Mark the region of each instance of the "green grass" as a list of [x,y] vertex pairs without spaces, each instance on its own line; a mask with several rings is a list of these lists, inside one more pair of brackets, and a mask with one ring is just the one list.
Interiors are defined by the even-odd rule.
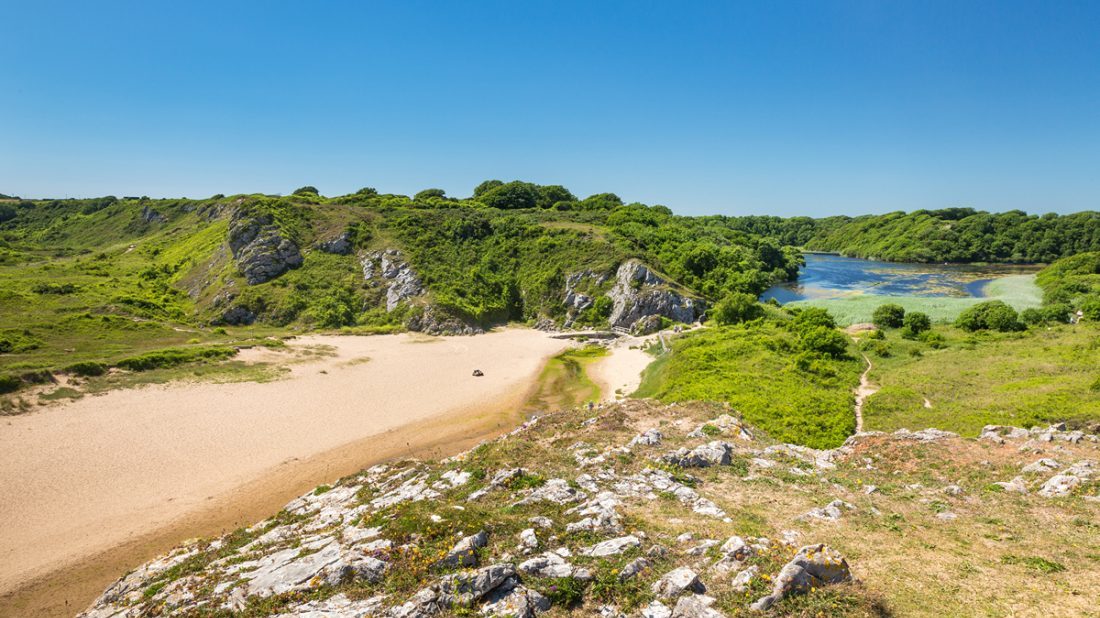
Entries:
[[530,411],[545,412],[568,408],[588,402],[600,401],[600,389],[588,376],[585,368],[608,353],[606,348],[596,345],[590,345],[580,348],[567,350],[549,360],[539,376],[538,384],[526,401],[525,407]]
[[812,306],[825,308],[832,314],[839,325],[845,326],[850,324],[871,322],[874,310],[884,303],[900,304],[907,312],[916,311],[926,313],[934,322],[941,323],[953,322],[962,311],[978,303],[990,300],[1001,300],[1018,310],[1041,306],[1042,290],[1035,284],[1035,275],[1011,275],[995,279],[986,285],[984,298],[972,298],[907,296],[860,294],[842,298],[816,299],[790,302],[789,307]]
[[[868,399],[864,412],[865,429],[887,431],[936,427],[974,437],[985,424],[1007,424],[1027,427],[1061,421],[1077,424],[1100,419],[1100,391],[1090,388],[1100,375],[1100,328],[1083,324],[1036,328],[1022,333],[966,333],[951,327],[940,326],[934,329],[946,338],[946,348],[937,350],[922,343],[902,339],[897,331],[888,332],[885,342],[872,342],[875,346],[884,345],[889,356],[870,355],[875,365],[870,377],[882,389]],[[926,398],[932,407],[923,404]]]
[[795,335],[773,321],[758,321],[749,325],[710,328],[690,333],[673,340],[671,353],[662,356],[648,367],[635,397],[655,397],[663,401],[726,401],[748,421],[778,440],[822,448],[838,447],[854,430],[853,389],[858,383],[863,364],[854,356],[837,360],[817,358],[808,364],[800,362]]

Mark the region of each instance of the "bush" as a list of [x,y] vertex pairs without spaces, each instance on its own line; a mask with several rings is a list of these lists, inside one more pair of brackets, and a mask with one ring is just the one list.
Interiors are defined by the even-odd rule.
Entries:
[[804,307],[795,316],[793,323],[796,329],[801,332],[817,327],[823,327],[831,330],[837,328],[833,318],[826,309],[817,307]]
[[714,306],[711,314],[716,323],[723,325],[737,324],[763,316],[763,309],[754,296],[750,294],[739,292],[735,292],[727,295]]
[[995,330],[1003,332],[1020,330],[1025,327],[1019,322],[1017,312],[1011,307],[1001,301],[988,301],[971,306],[960,314],[955,323],[957,327],[971,332],[981,330]]
[[1083,302],[1080,308],[1084,318],[1093,321],[1100,321],[1100,298],[1094,297]]
[[929,330],[931,327],[931,319],[927,314],[919,312],[912,312],[904,315],[903,323],[906,329],[916,335]]
[[1020,320],[1025,324],[1030,326],[1046,324],[1048,321],[1046,314],[1042,311],[1036,308],[1028,308],[1020,313]]
[[0,376],[0,394],[12,393],[22,387],[22,380],[15,376],[8,375]]
[[1047,305],[1041,310],[1045,320],[1050,322],[1063,323],[1068,323],[1073,312],[1072,307],[1067,303],[1053,303]]
[[297,189],[293,192],[293,195],[319,195],[319,192],[317,188],[312,186],[304,186]]
[[904,325],[905,312],[904,308],[896,304],[884,304],[875,309],[872,319],[874,324],[880,328],[900,328]]
[[934,349],[941,349],[946,347],[946,338],[940,333],[929,330],[924,332],[919,335],[918,339],[927,344]]
[[803,348],[810,352],[820,354],[834,358],[842,358],[846,354],[848,342],[846,337],[834,329],[823,326],[816,326],[803,331],[800,338],[800,342]]
[[84,361],[72,364],[64,368],[66,372],[74,375],[85,376],[98,376],[106,373],[108,369],[108,365],[104,363],[92,361]]

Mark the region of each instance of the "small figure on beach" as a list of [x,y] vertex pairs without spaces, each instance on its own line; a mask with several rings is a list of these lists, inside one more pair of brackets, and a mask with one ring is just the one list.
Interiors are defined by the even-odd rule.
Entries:
[[472,374],[475,377],[481,377],[485,374],[479,369],[475,369]]

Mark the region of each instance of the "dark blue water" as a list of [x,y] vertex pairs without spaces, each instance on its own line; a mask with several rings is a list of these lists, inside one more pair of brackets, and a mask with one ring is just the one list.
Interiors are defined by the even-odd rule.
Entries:
[[800,271],[798,280],[774,286],[761,295],[762,301],[773,297],[780,303],[819,298],[835,298],[858,294],[894,295],[938,297],[982,297],[985,284],[996,277],[1026,272],[1034,272],[1034,268],[1016,266],[947,264],[943,265],[896,263],[850,258],[828,254],[805,254],[806,264]]

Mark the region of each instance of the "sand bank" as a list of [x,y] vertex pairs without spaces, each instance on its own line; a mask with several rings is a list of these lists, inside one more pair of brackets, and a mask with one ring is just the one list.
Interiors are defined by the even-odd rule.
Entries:
[[[274,383],[176,384],[117,391],[0,420],[0,497],[0,615],[73,615],[121,573],[190,536],[214,534],[264,518],[305,490],[379,461],[407,454],[435,455],[456,452],[515,424],[519,405],[546,359],[571,344],[532,330],[511,329],[474,337],[431,339],[408,335],[361,337],[310,336],[296,340],[295,345],[331,345],[335,355],[292,366],[289,378]],[[483,370],[484,377],[471,377],[474,368]]]

